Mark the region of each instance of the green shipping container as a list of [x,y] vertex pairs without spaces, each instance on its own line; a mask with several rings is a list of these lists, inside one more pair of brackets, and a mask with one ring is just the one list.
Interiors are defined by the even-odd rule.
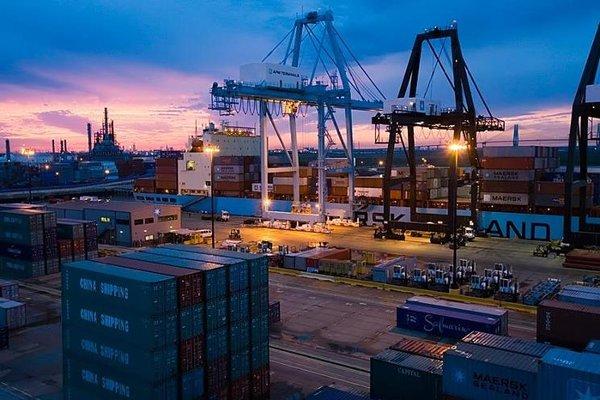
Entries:
[[371,358],[370,367],[371,374],[370,378],[371,398],[375,400],[442,400],[442,361],[402,352],[391,350],[386,350]]

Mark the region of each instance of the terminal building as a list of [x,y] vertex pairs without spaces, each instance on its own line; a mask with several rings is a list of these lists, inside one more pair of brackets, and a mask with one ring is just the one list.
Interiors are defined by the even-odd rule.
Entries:
[[48,205],[48,209],[56,211],[58,218],[65,218],[96,221],[98,228],[98,243],[130,247],[157,243],[163,234],[181,228],[181,207],[174,205],[157,205],[126,201],[92,201],[74,200],[66,202]]

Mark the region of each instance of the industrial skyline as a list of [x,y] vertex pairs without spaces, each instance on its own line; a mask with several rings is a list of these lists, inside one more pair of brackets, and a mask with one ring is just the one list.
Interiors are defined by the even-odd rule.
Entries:
[[[138,148],[183,147],[196,119],[202,124],[220,118],[208,111],[209,89],[213,81],[237,77],[240,64],[258,61],[284,36],[294,18],[304,10],[326,6],[317,2],[267,2],[244,4],[229,2],[188,3],[175,5],[162,0],[149,5],[136,2],[121,4],[98,1],[63,3],[49,1],[41,5],[31,3],[2,5],[7,22],[0,29],[6,39],[0,46],[5,62],[0,68],[0,136],[13,139],[15,149],[23,145],[47,149],[51,139],[67,138],[71,149],[86,149],[86,123],[99,124],[103,106],[110,106],[121,144],[128,147],[135,143]],[[485,10],[475,9],[466,1],[457,2],[452,10],[429,3],[425,5],[374,5],[367,2],[352,1],[326,4],[334,12],[339,30],[385,95],[392,98],[397,91],[415,34],[428,27],[457,20],[467,61],[497,115],[506,120],[508,126],[519,122],[522,137],[566,138],[571,102],[600,12],[600,6],[591,1],[576,1],[581,6],[537,1],[516,5],[509,1],[491,5]],[[358,147],[373,147],[373,133],[369,113],[357,113],[355,136]],[[315,119],[310,116],[300,123],[300,140],[308,145],[316,143]],[[431,135],[421,141],[438,142],[445,138]],[[495,133],[481,137],[483,141],[500,135]],[[233,121],[255,121],[234,116]]]

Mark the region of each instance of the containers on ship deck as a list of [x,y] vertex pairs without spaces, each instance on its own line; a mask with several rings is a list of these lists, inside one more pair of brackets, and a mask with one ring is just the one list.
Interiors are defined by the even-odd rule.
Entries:
[[581,350],[585,348],[590,341],[600,338],[600,307],[594,307],[552,300],[544,300],[539,304],[537,314],[537,340],[541,342],[546,342],[554,345],[567,347],[577,350]]
[[539,369],[539,399],[548,400],[564,400],[595,399],[600,398],[600,354],[588,353],[579,353],[560,348],[556,348],[547,352],[541,361]]
[[417,400],[428,399],[435,400],[442,399],[442,361],[421,356],[393,350],[386,350],[370,359],[370,378],[371,398],[377,400]]
[[445,394],[466,400],[480,400],[537,399],[537,382],[538,358],[488,347],[484,347],[469,343],[459,343],[444,354],[443,390]]

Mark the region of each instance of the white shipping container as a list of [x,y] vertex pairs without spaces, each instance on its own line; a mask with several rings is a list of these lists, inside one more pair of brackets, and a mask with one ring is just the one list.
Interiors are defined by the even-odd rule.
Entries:
[[586,88],[586,102],[589,103],[593,103],[600,102],[600,84],[597,84],[593,85],[588,85]]
[[[293,177],[273,177],[273,185],[293,185]],[[308,184],[308,178],[304,177],[305,178],[299,178],[299,184],[303,186],[307,186]]]
[[334,186],[338,186],[345,187],[349,185],[349,178],[345,178],[334,177],[330,178],[327,178],[331,180],[331,185]]
[[529,197],[527,194],[511,193],[481,193],[482,203],[492,204],[515,205],[528,205],[529,201]]
[[[244,173],[244,166],[242,165],[215,165],[214,168],[214,172],[217,174],[239,174]],[[254,171],[249,171],[252,172]]]
[[240,80],[246,84],[268,87],[289,88],[301,88],[303,80],[308,78],[302,72],[300,68],[290,66],[271,63],[252,63],[240,66]]
[[355,187],[355,196],[361,197],[378,198],[382,197],[383,193],[383,192],[382,188],[377,188],[359,187]]
[[535,170],[499,170],[487,169],[485,170],[481,170],[481,177],[483,180],[494,181],[530,181],[534,180],[535,176]]

